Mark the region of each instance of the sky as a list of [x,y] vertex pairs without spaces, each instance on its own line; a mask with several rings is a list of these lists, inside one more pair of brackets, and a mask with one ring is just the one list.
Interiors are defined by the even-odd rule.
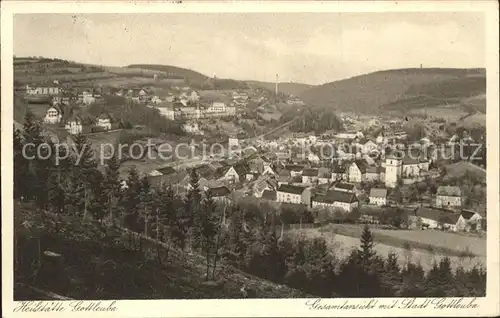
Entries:
[[14,18],[14,55],[19,56],[40,56],[66,59],[79,62],[112,66],[124,66],[132,64],[165,64],[193,69],[206,75],[243,80],[275,81],[277,73],[281,80],[313,84],[321,84],[379,70],[415,67],[485,67],[486,61],[485,18],[482,13],[440,13],[203,13],[115,14],[17,14]]

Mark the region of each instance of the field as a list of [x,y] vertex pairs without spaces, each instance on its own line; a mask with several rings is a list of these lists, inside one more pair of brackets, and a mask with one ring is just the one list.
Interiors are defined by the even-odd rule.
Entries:
[[458,105],[442,105],[438,107],[426,107],[415,109],[409,110],[409,115],[416,114],[424,114],[433,117],[442,118],[448,121],[455,122],[469,114],[469,112],[467,112]]
[[455,163],[447,165],[446,168],[447,173],[447,177],[452,177],[454,178],[463,176],[466,172],[472,173],[476,178],[480,178],[485,180],[486,182],[486,172],[485,170],[470,163],[464,162],[465,161],[460,161]]
[[107,79],[115,77],[115,75],[110,73],[104,72],[96,72],[94,73],[87,73],[65,74],[53,74],[33,75],[19,76],[15,76],[15,80],[21,84],[37,83],[57,80],[61,82],[78,82],[101,79]]
[[[442,257],[446,256],[450,257],[453,267],[463,266],[465,268],[469,268],[475,265],[486,265],[486,241],[483,239],[463,236],[456,234],[433,231],[427,231],[423,232],[419,231],[397,231],[372,229],[375,241],[374,248],[376,252],[385,257],[392,251],[398,255],[401,266],[408,260],[415,262],[420,262],[425,270],[429,270],[435,261],[439,261]],[[352,249],[358,247],[360,243],[359,239],[362,229],[360,226],[346,226],[343,225],[325,230],[320,229],[292,230],[287,233],[290,235],[303,235],[307,238],[322,237],[326,240],[333,253],[339,257],[342,258],[348,255]],[[478,255],[474,257],[465,253],[467,248]],[[429,246],[433,246],[433,250],[425,249],[420,249],[425,243]],[[406,248],[402,246],[406,241]],[[464,243],[464,246],[460,246],[459,243]]]

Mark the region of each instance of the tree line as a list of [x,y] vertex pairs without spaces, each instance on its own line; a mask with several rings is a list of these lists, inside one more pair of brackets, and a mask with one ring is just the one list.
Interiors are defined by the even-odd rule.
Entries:
[[[188,189],[185,195],[179,195],[170,188],[159,188],[152,185],[147,178],[141,177],[136,169],[131,169],[124,184],[119,176],[120,161],[115,157],[110,158],[103,169],[99,169],[89,143],[82,134],[74,137],[74,148],[80,155],[78,160],[74,154],[57,163],[55,156],[49,156],[49,151],[56,146],[42,136],[41,128],[32,115],[27,114],[23,132],[16,130],[14,134],[14,196],[21,200],[33,200],[38,208],[57,214],[71,215],[77,218],[95,220],[107,226],[118,226],[146,236],[188,253],[196,253],[204,256],[205,280],[215,280],[225,266],[233,266],[245,272],[322,297],[429,296],[480,296],[485,294],[486,272],[478,266],[468,270],[460,268],[453,272],[449,258],[444,258],[426,274],[421,265],[408,261],[401,267],[396,255],[391,252],[386,258],[375,253],[373,238],[368,226],[364,228],[359,248],[352,251],[348,258],[340,258],[327,244],[324,238],[309,239],[292,237],[284,233],[279,214],[271,205],[259,204],[224,203],[211,195],[210,191],[201,191],[198,184],[199,178],[195,169],[191,171]],[[32,142],[35,146],[47,143],[37,156],[32,147],[26,148],[26,155],[35,157],[31,161],[22,154],[23,146]],[[129,246],[141,251],[142,240],[136,240],[134,235],[130,235]],[[168,252],[158,250],[158,261],[168,260]]]

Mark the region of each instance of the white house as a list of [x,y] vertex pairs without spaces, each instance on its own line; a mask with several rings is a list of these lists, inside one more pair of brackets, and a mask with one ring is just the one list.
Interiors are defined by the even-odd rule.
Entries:
[[318,169],[304,169],[302,173],[302,183],[305,184],[312,184],[317,182],[318,180]]
[[73,116],[72,118],[67,121],[65,125],[65,129],[71,134],[75,135],[76,134],[82,133],[83,129],[82,123],[80,118],[77,116]]
[[460,214],[461,214],[459,219],[457,222],[457,230],[459,231],[463,231],[467,232],[475,230],[479,231],[482,230],[482,226],[483,216],[482,216],[478,213],[474,211],[466,210],[462,210]]
[[328,208],[333,209],[338,208],[346,212],[350,212],[359,206],[359,201],[354,193],[345,192],[333,190],[329,190],[325,195],[317,195],[312,198],[312,208]]
[[436,207],[460,207],[462,203],[461,200],[461,191],[459,187],[455,186],[441,186],[437,188],[436,201]]
[[352,162],[348,170],[348,178],[349,182],[354,182],[359,183],[365,181],[365,175],[367,166],[366,161],[362,160],[357,160],[353,162]]
[[183,125],[182,127],[185,132],[193,134],[203,135],[203,131],[202,130],[201,131],[197,122],[191,121],[193,122],[188,122]]
[[285,184],[281,184],[277,190],[277,196],[276,198],[278,202],[287,203],[299,204],[303,204],[309,206],[310,204],[311,193],[309,188]]
[[47,110],[43,121],[47,124],[56,124],[60,122],[62,118],[62,113],[61,109],[57,106],[49,106]]
[[95,103],[96,99],[94,95],[91,92],[87,91],[83,91],[79,96],[79,100],[82,104],[87,105],[89,105]]
[[161,103],[162,103],[162,101],[160,97],[156,95],[155,95],[153,96],[152,96],[150,101],[151,101],[152,104],[157,105]]
[[98,117],[96,125],[106,130],[110,130],[111,128],[111,120],[109,115],[104,113]]
[[369,200],[370,204],[372,204],[382,206],[387,204],[387,189],[379,188],[371,188],[369,196]]

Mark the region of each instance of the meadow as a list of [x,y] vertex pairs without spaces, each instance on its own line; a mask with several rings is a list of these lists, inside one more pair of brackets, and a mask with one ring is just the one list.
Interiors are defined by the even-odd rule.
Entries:
[[[474,256],[465,254],[445,253],[439,247],[444,244],[440,239],[445,238],[428,231],[424,233],[415,231],[414,235],[409,235],[409,231],[391,231],[395,233],[400,232],[399,236],[408,235],[409,246],[395,246],[389,243],[381,234],[389,230],[385,230],[371,229],[374,236],[374,250],[381,256],[385,257],[391,252],[397,253],[399,264],[403,265],[408,261],[421,264],[423,268],[427,271],[431,269],[434,263],[446,256],[450,258],[453,269],[461,266],[468,269],[478,265],[486,265],[486,240],[482,245],[477,242],[478,250],[472,250],[483,255]],[[350,236],[336,233],[332,231],[321,231],[321,229],[305,229],[301,230],[289,230],[286,235],[302,236],[311,239],[318,237],[324,237],[331,252],[339,258],[343,258],[349,255],[352,249],[357,248],[360,244],[359,236]],[[415,242],[417,234],[421,234],[419,238],[432,243],[437,247],[432,251],[424,249],[415,248],[413,245]],[[448,238],[443,242],[448,242],[448,248],[457,247],[453,240],[464,242],[471,238],[463,237],[456,235]],[[354,234],[355,230],[351,229],[350,234]],[[359,234],[363,228],[360,227]]]

